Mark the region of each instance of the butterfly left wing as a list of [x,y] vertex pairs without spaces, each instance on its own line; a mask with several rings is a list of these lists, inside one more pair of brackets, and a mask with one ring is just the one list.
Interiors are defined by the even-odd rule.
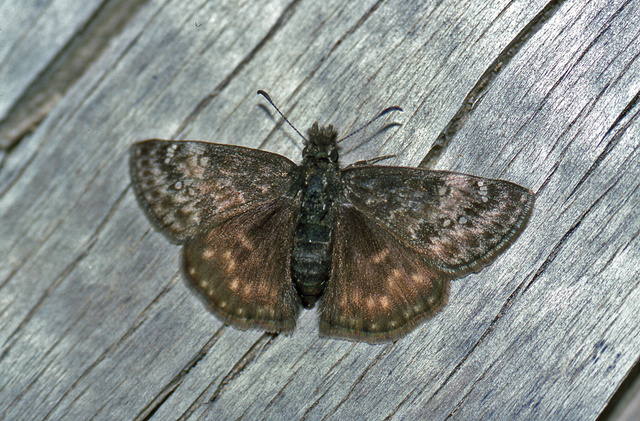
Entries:
[[223,220],[256,206],[287,194],[291,186],[291,175],[297,166],[291,161],[280,155],[259,150],[236,146],[194,141],[172,141],[152,139],[136,143],[131,146],[130,165],[131,176],[137,199],[154,225],[174,243],[181,243],[198,232],[198,227]]
[[442,171],[431,171],[414,168],[375,166],[352,166],[343,170],[342,174],[347,202],[392,233],[402,242],[422,254],[430,265],[457,277],[472,271],[476,271],[487,265],[502,251],[515,240],[525,227],[533,209],[534,195],[530,190],[506,181],[487,179],[464,174]]
[[388,230],[350,205],[338,205],[335,225],[331,275],[319,304],[320,312],[320,331],[323,335],[373,343],[394,340],[404,335],[425,319],[431,316],[446,304],[448,296],[448,278],[445,273],[433,267],[415,250],[402,243]]
[[283,197],[254,207],[223,222],[210,225],[186,242],[184,249],[185,272],[191,284],[201,295],[210,309],[219,319],[240,329],[259,328],[272,332],[289,332],[293,329],[301,307],[301,303],[291,279],[291,251],[293,244],[293,234],[299,203],[293,198]]

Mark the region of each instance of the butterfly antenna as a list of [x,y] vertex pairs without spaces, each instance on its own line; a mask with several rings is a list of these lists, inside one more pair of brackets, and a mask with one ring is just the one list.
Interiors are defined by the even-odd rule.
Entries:
[[280,115],[289,126],[306,142],[307,142],[307,140],[304,135],[301,134],[301,133],[286,117],[278,108],[267,93],[263,90],[259,90],[258,89],[257,94],[263,96],[274,108]]
[[338,142],[341,142],[348,138],[353,136],[362,131],[377,120],[385,115],[390,112],[394,111],[398,111],[402,112],[404,110],[398,106],[393,106],[385,109],[379,114],[377,116],[361,127],[348,135],[339,140]]

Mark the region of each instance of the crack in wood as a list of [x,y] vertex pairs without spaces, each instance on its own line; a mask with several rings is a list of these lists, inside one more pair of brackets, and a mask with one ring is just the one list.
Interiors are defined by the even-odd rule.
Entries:
[[553,0],[548,3],[518,34],[503,50],[480,77],[475,85],[469,92],[463,101],[461,106],[437,138],[427,154],[417,167],[425,169],[433,169],[453,138],[475,110],[484,94],[498,76],[507,66],[511,60],[522,48],[531,37],[536,34],[567,0]]
[[[215,387],[215,381],[210,383],[208,387],[204,389],[194,401],[183,413],[178,419],[181,420],[186,420],[199,408],[203,405],[211,404],[221,395],[226,387],[230,384],[255,360],[268,348],[279,335],[272,333],[264,333],[245,353],[236,363],[218,384],[215,390],[209,399],[206,398],[212,388]],[[220,332],[224,332],[227,327],[223,327]]]
[[236,66],[214,89],[213,91],[200,101],[174,133],[171,139],[177,139],[181,133],[185,130],[187,126],[193,122],[197,117],[226,86],[249,64],[262,49],[290,19],[293,15],[300,0],[293,0],[284,10],[266,34],[254,47]]
[[0,149],[11,149],[28,134],[34,131],[69,89],[103,53],[113,38],[124,30],[129,22],[149,0],[114,0],[103,2],[83,27],[36,78],[16,101],[0,124]]
[[[433,399],[437,395],[441,392],[449,381],[459,370],[473,353],[478,346],[484,342],[486,337],[492,332],[496,325],[500,320],[508,311],[517,297],[522,296],[535,281],[545,272],[547,268],[555,259],[561,249],[581,224],[584,219],[608,193],[614,186],[610,186],[577,220],[567,231],[550,252],[547,258],[533,276],[530,281],[526,282],[527,276],[516,288],[509,296],[504,303],[499,311],[477,341],[465,354],[451,371],[438,388],[434,391],[429,400]],[[464,395],[444,419],[451,419],[457,410],[462,407],[464,401],[467,395]],[[476,381],[480,380],[489,369],[491,367],[487,367]],[[474,389],[471,386],[469,393]]]
[[185,378],[194,367],[207,355],[210,350],[218,341],[226,329],[221,327],[183,368],[177,375],[172,378],[156,396],[134,419],[137,421],[145,421],[150,420],[157,411],[173,394],[182,383]]
[[222,380],[214,393],[207,403],[211,403],[217,399],[219,395],[223,393],[224,389],[239,375],[257,358],[265,351],[279,334],[269,333],[264,333],[241,358],[227,374]]
[[[326,61],[349,36],[355,33],[357,29],[361,27],[364,22],[374,14],[374,13],[385,0],[378,0],[375,4],[364,13],[354,25],[350,28],[338,39],[324,56],[320,58],[315,67],[311,69],[290,95],[287,102],[291,102],[294,97],[301,91],[308,81],[312,80],[318,71]],[[280,130],[284,122],[282,119],[278,119],[276,124],[263,141],[259,144],[258,149],[263,149],[273,135]],[[298,103],[298,99],[283,113],[286,115],[290,115],[295,107]],[[295,146],[301,150],[303,150],[298,143],[291,141]]]
[[[96,243],[100,233],[107,224],[126,195],[128,189],[125,189],[115,201],[101,222],[99,223],[86,246],[72,261],[68,263],[62,271],[51,283],[42,294],[38,300],[16,327],[8,336],[4,344],[4,348],[0,354],[0,362],[8,355],[16,341],[15,337],[28,323],[31,319],[42,306],[45,301],[66,278],[80,263],[89,253]],[[61,220],[58,225],[62,224]]]
[[[640,109],[627,121],[620,128],[616,134],[612,136],[611,140],[607,144],[604,149],[595,160],[576,185],[567,198],[571,198],[583,184],[586,180],[601,164],[614,148],[632,123],[637,119],[640,114]],[[638,92],[633,99],[619,115],[603,137],[606,138],[620,123],[637,104],[640,99],[640,92]]]

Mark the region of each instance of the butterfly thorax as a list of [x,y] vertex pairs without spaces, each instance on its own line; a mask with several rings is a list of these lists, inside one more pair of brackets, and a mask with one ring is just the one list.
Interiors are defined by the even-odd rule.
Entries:
[[315,123],[307,132],[308,140],[303,153],[303,161],[299,168],[301,181],[300,186],[301,203],[297,226],[295,232],[292,259],[293,276],[297,291],[300,295],[304,306],[308,308],[312,307],[322,293],[328,279],[331,265],[332,237],[332,229],[334,221],[334,202],[340,193],[340,171],[338,163],[337,133],[332,126],[320,127]]

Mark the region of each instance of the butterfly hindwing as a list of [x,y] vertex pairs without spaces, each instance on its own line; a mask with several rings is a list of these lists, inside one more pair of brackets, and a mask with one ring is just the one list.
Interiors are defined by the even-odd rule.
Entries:
[[172,242],[181,243],[198,232],[197,227],[223,220],[257,205],[282,196],[289,191],[291,184],[291,174],[296,165],[283,156],[259,150],[235,146],[193,141],[170,141],[153,139],[135,143],[131,148],[130,170],[136,196],[152,221]]
[[432,266],[456,276],[481,269],[517,238],[529,219],[533,207],[534,195],[530,190],[506,181],[481,178],[459,173],[440,171],[431,171],[413,168],[376,166],[353,166],[342,170],[346,200],[362,212],[392,232],[403,242],[420,252]]
[[397,339],[411,330],[419,323],[436,312],[448,301],[448,277],[441,271],[434,268],[416,251],[401,242],[385,228],[353,207],[346,205],[338,208],[335,226],[331,275],[320,303],[320,332],[324,335],[374,343]]
[[294,327],[302,305],[291,280],[291,250],[298,205],[294,199],[283,197],[254,207],[223,222],[214,224],[187,241],[184,250],[185,272],[192,286],[202,295],[211,311],[224,322],[244,330],[248,328],[260,328],[273,332],[290,332]]

